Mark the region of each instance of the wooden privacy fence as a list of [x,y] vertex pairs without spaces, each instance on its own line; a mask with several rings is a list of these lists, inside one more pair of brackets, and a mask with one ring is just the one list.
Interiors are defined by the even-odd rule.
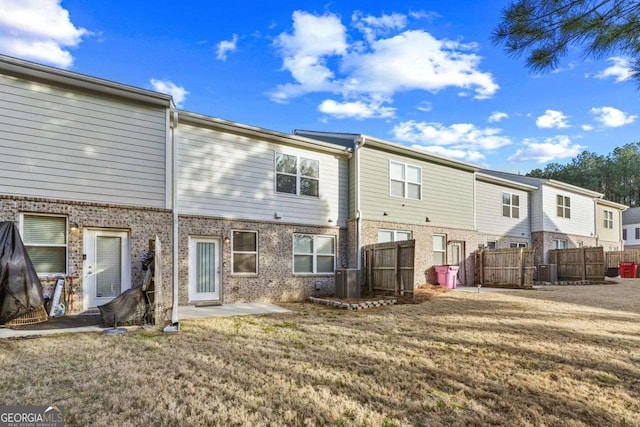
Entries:
[[531,286],[533,283],[535,268],[534,262],[535,250],[521,248],[519,249],[485,249],[476,251],[475,261],[476,283],[485,286]]
[[413,294],[415,250],[415,240],[407,240],[409,241],[381,243],[365,246],[362,253],[363,259],[364,281],[364,287],[368,289],[371,294],[375,291],[392,292],[396,295]]
[[557,265],[558,280],[562,281],[581,280],[603,280],[605,273],[605,260],[603,247],[582,247],[584,248],[564,249],[557,249],[549,251],[550,263]]
[[618,268],[620,262],[633,262],[640,265],[640,250],[625,250],[623,251],[611,251],[605,252],[605,264],[606,268]]

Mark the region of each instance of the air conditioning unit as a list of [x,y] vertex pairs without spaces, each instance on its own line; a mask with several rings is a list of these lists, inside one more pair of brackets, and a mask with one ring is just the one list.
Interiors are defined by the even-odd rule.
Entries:
[[547,264],[545,265],[537,265],[537,281],[547,282],[554,284],[558,281],[557,264]]
[[337,269],[335,275],[335,293],[337,298],[358,298],[361,296],[360,287],[360,270],[356,269]]

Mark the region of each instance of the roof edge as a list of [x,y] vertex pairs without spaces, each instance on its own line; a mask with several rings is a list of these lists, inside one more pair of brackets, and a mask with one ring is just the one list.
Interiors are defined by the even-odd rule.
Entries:
[[25,77],[101,93],[167,108],[172,108],[174,99],[169,95],[111,81],[53,67],[0,54],[0,73],[20,77]]

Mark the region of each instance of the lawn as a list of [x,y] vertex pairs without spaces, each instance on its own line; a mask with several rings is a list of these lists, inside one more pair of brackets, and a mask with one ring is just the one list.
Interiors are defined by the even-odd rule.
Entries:
[[640,281],[619,284],[491,293],[447,292],[421,304],[408,304],[358,311],[348,311],[311,304],[286,304],[293,314],[184,321],[178,335],[142,330],[119,336],[76,334],[0,341],[0,405],[65,405],[68,425],[143,425],[156,426],[211,425],[284,426],[295,425],[369,426],[544,425],[640,425]]

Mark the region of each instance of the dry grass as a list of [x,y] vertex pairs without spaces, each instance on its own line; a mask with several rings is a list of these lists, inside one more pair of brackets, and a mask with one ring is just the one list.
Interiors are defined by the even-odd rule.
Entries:
[[68,425],[251,425],[343,425],[347,426],[454,425],[640,425],[640,281],[619,285],[552,288],[548,290],[489,293],[446,292],[422,304],[392,306],[356,312],[309,304],[287,304],[295,313],[257,317],[221,318],[183,322],[183,331],[173,335],[142,331],[120,336],[81,334],[0,341],[0,400],[4,405],[65,404]]

